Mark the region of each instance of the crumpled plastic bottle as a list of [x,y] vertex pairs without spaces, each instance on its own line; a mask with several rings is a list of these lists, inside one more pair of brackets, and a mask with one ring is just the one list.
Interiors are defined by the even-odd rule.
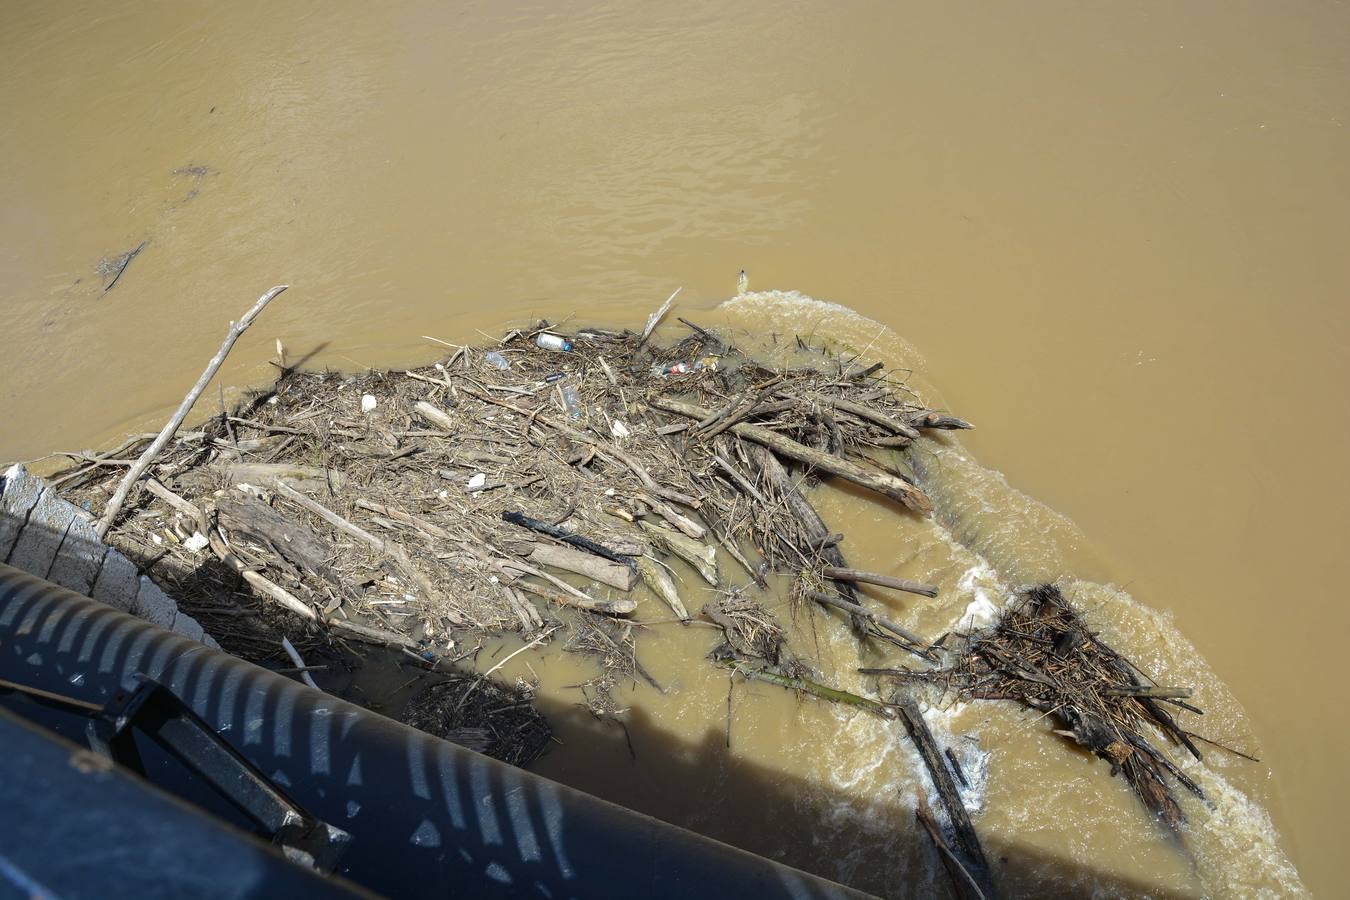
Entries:
[[693,363],[679,362],[667,365],[657,364],[652,367],[653,374],[664,376],[688,374],[706,369],[716,370],[718,366],[718,358],[713,356],[707,356]]
[[569,415],[573,418],[580,418],[584,412],[584,408],[574,387],[567,384],[561,385],[561,393],[563,401]]

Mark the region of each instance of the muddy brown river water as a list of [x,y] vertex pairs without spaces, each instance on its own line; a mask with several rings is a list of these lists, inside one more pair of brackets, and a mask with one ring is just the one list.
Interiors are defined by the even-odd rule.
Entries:
[[[977,706],[943,712],[938,725],[980,738],[971,758],[988,767],[977,820],[1016,889],[1227,896],[1338,894],[1348,728],[1341,710],[1350,428],[1340,406],[1350,375],[1350,12],[1344,3],[717,4],[333,3],[8,2],[0,31],[0,460],[97,445],[162,422],[218,344],[226,322],[274,282],[293,285],[234,350],[221,381],[239,386],[268,379],[275,337],[311,364],[354,368],[427,362],[438,351],[420,335],[467,341],[534,315],[635,325],[678,284],[685,316],[768,331],[828,329],[904,365],[979,430],[932,453],[938,471],[965,475],[937,525],[920,524],[845,491],[817,496],[856,563],[941,583],[944,601],[932,608],[872,594],[933,633],[1027,580],[1070,573],[1088,585],[1080,597],[1130,650],[1196,684],[1208,734],[1260,752],[1260,765],[1209,754],[1198,769],[1215,807],[1195,807],[1194,863],[1163,843],[1122,787],[1031,719]],[[672,691],[632,690],[628,740],[579,716],[565,686],[586,676],[577,660],[533,659],[566,743],[542,763],[545,773],[733,842],[893,896],[925,891],[931,872],[894,835],[909,828],[913,757],[890,729],[762,687],[739,686],[726,748],[726,679],[701,661],[712,632],[677,627],[643,661]],[[798,639],[833,669],[857,663],[842,636],[804,628]],[[99,263],[146,244],[107,293]],[[753,295],[717,309],[746,268]]]

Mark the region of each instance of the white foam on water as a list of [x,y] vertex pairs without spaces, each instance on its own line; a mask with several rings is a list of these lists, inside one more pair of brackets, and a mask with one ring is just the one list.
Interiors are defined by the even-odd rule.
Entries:
[[1191,759],[1182,766],[1191,777],[1199,783],[1210,801],[1211,808],[1201,836],[1197,827],[1197,839],[1214,848],[1210,853],[1223,858],[1226,864],[1221,872],[1211,866],[1201,867],[1200,874],[1206,892],[1214,896],[1235,896],[1272,898],[1309,895],[1296,869],[1277,844],[1278,833],[1267,811],[1233,786],[1228,780],[1204,763]]
[[770,290],[738,294],[722,302],[719,307],[726,310],[738,310],[748,309],[754,311],[781,312],[783,307],[790,307],[796,318],[814,312],[819,314],[840,315],[856,319],[860,324],[869,323],[880,329],[886,329],[886,326],[858,314],[847,306],[813,297],[794,290]]
[[964,593],[974,594],[974,599],[969,602],[959,620],[953,626],[963,631],[967,631],[985,628],[993,624],[998,617],[1002,604],[996,605],[982,583],[994,579],[994,572],[984,561],[966,570],[958,584],[958,589]]
[[[948,449],[946,460],[981,482],[981,492],[968,491],[956,500],[964,506],[946,528],[934,522],[934,536],[977,557],[958,579],[959,606],[953,628],[981,627],[992,623],[1013,595],[986,554],[1012,565],[1018,577],[1034,577],[1055,563],[1055,551],[1031,552],[1028,561],[1012,560],[1013,554],[1026,553],[1031,535],[1047,544],[1084,541],[1074,522],[1009,485],[1002,473],[981,466],[959,450]],[[1267,812],[1216,770],[1228,762],[1210,753],[1204,761],[1176,760],[1205,791],[1210,803],[1182,797],[1191,824],[1188,838],[1202,890],[1209,896],[1306,896],[1307,892],[1279,842],[1279,835]],[[1065,592],[1109,641],[1117,642],[1145,671],[1166,672],[1171,681],[1196,685],[1210,733],[1251,740],[1251,729],[1241,706],[1167,614],[1145,606],[1119,587],[1071,581],[1064,582]],[[804,335],[827,325],[830,339],[853,344],[890,363],[917,367],[922,361],[917,352],[890,329],[839,304],[791,291],[765,291],[739,295],[718,308],[752,322],[761,334],[767,324]],[[893,732],[899,723],[883,724],[885,747],[879,745],[875,718],[841,711],[840,741],[846,745],[870,744],[865,763],[848,771],[831,765],[829,781],[840,791],[899,792],[906,806],[920,787],[936,802],[916,750]],[[923,713],[940,745],[953,748],[972,787],[962,797],[972,812],[982,808],[989,779],[991,753],[979,746],[979,728],[960,729],[966,704],[954,704]],[[1088,789],[1097,775],[1085,769],[1082,776],[1045,785],[1021,807],[1004,811],[1009,822],[1029,832],[1045,826],[1040,814],[1047,790],[1066,797]],[[930,864],[915,871],[903,864],[908,892],[937,883]],[[843,805],[832,818],[839,827],[859,827],[860,811],[856,805]],[[863,821],[864,831],[900,851],[894,832]],[[865,860],[861,853],[840,859],[838,876],[847,879]],[[1001,495],[993,503],[988,487]],[[945,465],[935,454],[929,464]]]

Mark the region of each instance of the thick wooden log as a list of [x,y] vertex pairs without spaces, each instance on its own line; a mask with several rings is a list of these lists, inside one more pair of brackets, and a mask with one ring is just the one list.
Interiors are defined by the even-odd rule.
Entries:
[[516,561],[502,562],[501,570],[511,579],[511,587],[539,596],[560,605],[578,608],[604,615],[619,616],[629,616],[636,608],[636,601],[626,598],[611,600],[601,600],[558,590],[551,590],[519,578],[519,574],[532,574],[550,581],[550,576]]
[[938,588],[932,585],[907,580],[881,574],[834,566],[827,566],[822,570],[825,577],[838,581],[865,583],[921,595],[932,598],[937,596]]
[[269,546],[284,559],[303,570],[311,571],[336,585],[340,580],[329,564],[336,552],[331,542],[324,540],[304,524],[283,515],[256,498],[227,496],[219,501],[216,507],[221,523],[233,537],[246,536],[261,544]]
[[335,493],[341,491],[345,482],[344,476],[336,470],[309,466],[280,463],[235,463],[224,466],[228,480],[235,485],[247,483],[257,487],[268,487],[274,479],[284,479],[297,489],[322,493]]
[[648,494],[638,493],[635,498],[690,538],[694,540],[702,540],[706,533],[706,528],[699,523],[680,513],[671,506]]
[[712,459],[719,466],[729,475],[736,486],[749,497],[762,504],[766,502],[760,491],[755,486],[731,461],[719,454],[714,453]]
[[957,417],[945,415],[929,410],[923,410],[911,418],[912,425],[919,428],[946,430],[966,430],[974,428],[973,424]]
[[1126,696],[1157,699],[1189,699],[1192,695],[1192,689],[1183,687],[1172,687],[1140,685],[1136,686],[1122,686],[1105,688],[1102,693],[1107,696]]
[[443,430],[453,432],[456,428],[454,419],[442,410],[427,401],[419,401],[414,406],[415,412],[425,420]]
[[417,641],[408,636],[346,620],[332,618],[325,621],[328,628],[348,638],[384,646],[400,647],[416,653],[428,662],[432,662],[422,655],[425,651]]
[[503,520],[516,525],[548,536],[586,552],[614,563],[629,567],[635,571],[636,567],[630,556],[618,552],[585,536],[571,532],[559,526],[533,518],[517,511],[505,511],[501,514]]
[[[833,535],[815,509],[792,481],[784,467],[769,449],[754,446],[750,455],[758,465],[765,482],[770,486],[800,523],[808,543],[819,548],[820,557],[833,566],[845,568],[847,563],[836,542],[832,540]],[[836,586],[842,598],[858,606],[858,593],[850,582],[842,582]],[[860,635],[864,633],[866,628],[861,618],[855,616],[852,621],[855,631]]]
[[916,805],[916,818],[925,829],[940,857],[952,881],[953,889],[958,900],[987,900],[974,878],[966,869],[964,865],[945,840],[925,797],[919,794]]
[[[870,471],[850,461],[809,447],[766,428],[743,422],[734,425],[731,429],[737,436],[769,448],[777,453],[847,480],[900,502],[911,509],[926,515],[932,512],[932,503],[922,490],[886,473]],[[709,410],[689,402],[659,396],[648,399],[649,404],[655,408],[700,420],[709,415]]]
[[[462,542],[461,547],[469,554],[495,570],[507,579],[508,586],[535,594],[558,604],[584,609],[606,615],[623,616],[631,614],[637,608],[637,602],[630,598],[618,598],[610,600],[599,600],[547,572],[540,569],[511,554],[480,539],[478,543]],[[522,579],[523,575],[531,575],[547,582],[558,590],[549,590]]]
[[631,591],[637,583],[638,575],[634,568],[576,549],[540,541],[511,542],[511,548],[518,551],[534,563],[570,572],[623,591]]
[[916,703],[907,697],[897,697],[894,705],[900,710],[900,717],[923,760],[954,830],[956,837],[956,850],[962,858],[963,865],[977,883],[982,894],[990,898],[995,896],[989,867],[981,844],[961,798],[953,777]]

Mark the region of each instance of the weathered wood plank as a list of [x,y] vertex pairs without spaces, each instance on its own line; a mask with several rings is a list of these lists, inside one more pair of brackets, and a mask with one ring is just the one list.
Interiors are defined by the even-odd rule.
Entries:
[[623,591],[631,591],[636,585],[638,574],[634,569],[570,547],[551,544],[540,541],[512,542],[511,548],[535,563],[582,575],[595,581]]
[[336,470],[300,465],[260,463],[238,463],[226,465],[218,462],[211,467],[215,469],[224,468],[228,478],[232,484],[248,483],[258,487],[269,487],[275,479],[285,479],[294,486],[305,491],[310,491],[324,495],[341,490],[344,483],[344,476]]
[[297,520],[286,517],[256,498],[244,496],[226,496],[217,503],[217,510],[221,526],[228,532],[232,543],[242,537],[246,537],[271,548],[278,554],[301,569],[314,572],[334,584],[340,584],[340,579],[328,563],[337,554],[332,543],[320,537],[310,528]]
[[992,880],[990,869],[977,833],[961,798],[950,770],[941,755],[935,740],[916,703],[908,696],[897,694],[892,703],[900,709],[902,722],[924,762],[956,837],[956,849],[961,855],[963,865],[978,884],[982,897],[993,898],[997,896]]

